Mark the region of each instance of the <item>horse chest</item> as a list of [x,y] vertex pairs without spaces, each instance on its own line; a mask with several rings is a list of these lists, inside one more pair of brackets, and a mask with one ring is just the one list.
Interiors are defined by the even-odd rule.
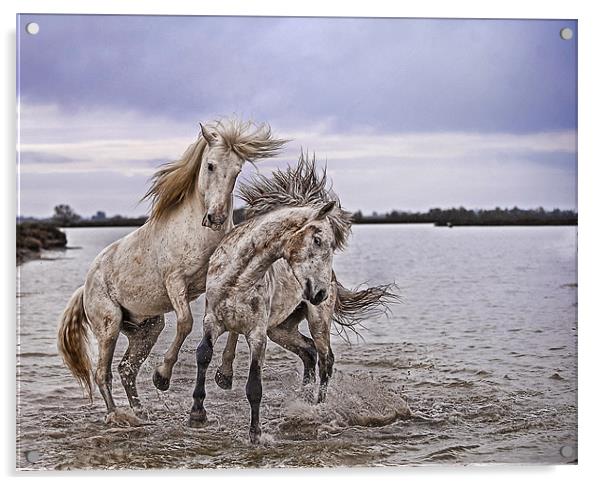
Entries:
[[205,292],[208,267],[210,258],[221,239],[220,235],[212,236],[204,241],[202,245],[193,245],[187,246],[186,250],[182,253],[181,266],[184,270],[187,282],[189,299],[195,299],[201,294]]
[[260,281],[255,285],[242,291],[231,288],[221,286],[208,288],[206,296],[207,298],[207,311],[215,315],[219,321],[223,324],[226,330],[245,334],[257,327],[267,327],[269,315],[270,300],[270,296],[265,287],[264,281]]

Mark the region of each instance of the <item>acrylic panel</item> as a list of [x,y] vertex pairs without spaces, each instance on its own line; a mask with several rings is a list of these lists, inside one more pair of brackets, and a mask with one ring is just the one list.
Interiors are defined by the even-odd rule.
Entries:
[[17,241],[17,468],[23,470],[188,468],[325,467],[524,463],[558,464],[577,463],[577,20],[543,20],[59,15],[24,14],[17,16],[18,186]]

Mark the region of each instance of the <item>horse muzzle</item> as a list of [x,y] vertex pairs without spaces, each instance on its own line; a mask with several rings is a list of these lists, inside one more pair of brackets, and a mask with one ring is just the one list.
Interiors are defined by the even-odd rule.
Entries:
[[313,291],[312,286],[313,286],[310,280],[308,279],[305,286],[304,293],[304,299],[308,300],[311,304],[316,306],[323,302],[327,297],[326,291],[322,289],[316,292]]
[[211,229],[217,231],[221,229],[225,221],[225,216],[216,216],[213,214],[208,213],[203,217],[202,225]]

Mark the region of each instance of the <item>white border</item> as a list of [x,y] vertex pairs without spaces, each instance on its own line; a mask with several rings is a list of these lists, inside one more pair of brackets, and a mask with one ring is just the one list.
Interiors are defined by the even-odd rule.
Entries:
[[[600,94],[602,83],[599,47],[602,43],[602,26],[592,1],[538,1],[510,0],[491,2],[460,0],[449,1],[391,2],[376,0],[364,1],[350,0],[340,3],[310,0],[290,2],[229,0],[197,2],[181,0],[113,0],[77,2],[62,0],[44,1],[38,0],[4,1],[0,3],[4,53],[1,79],[4,123],[1,132],[3,151],[3,206],[2,216],[3,288],[4,329],[5,397],[2,401],[5,420],[2,450],[3,470],[11,481],[15,476],[14,467],[15,323],[14,217],[16,208],[14,159],[15,155],[15,13],[64,13],[269,15],[431,17],[510,18],[555,18],[578,19],[579,61],[579,460],[580,466],[548,467],[446,467],[309,471],[252,471],[174,472],[179,480],[224,480],[232,482],[248,481],[304,483],[308,481],[377,480],[390,483],[419,478],[428,482],[475,483],[505,483],[519,479],[566,484],[568,480],[595,476],[600,436],[600,416],[597,389],[600,384],[598,350],[601,340],[599,313],[596,305],[599,294],[595,279],[601,269],[599,252],[602,246],[599,234],[599,189],[602,159],[598,131],[602,129]],[[52,482],[85,478],[94,482],[104,480],[108,472],[82,474],[50,473],[18,474],[25,480],[41,478]],[[135,473],[149,481],[164,480],[167,473]],[[111,476],[134,478],[132,473],[111,473]]]

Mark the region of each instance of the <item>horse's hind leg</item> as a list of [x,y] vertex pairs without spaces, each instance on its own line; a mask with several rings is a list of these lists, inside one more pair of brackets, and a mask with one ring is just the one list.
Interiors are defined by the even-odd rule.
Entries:
[[298,324],[306,317],[306,309],[305,304],[300,304],[287,318],[284,322],[275,327],[268,329],[268,337],[273,341],[282,347],[294,353],[300,357],[304,365],[303,384],[308,384],[315,381],[316,353],[316,349],[313,340],[300,333],[298,329]]
[[142,365],[146,360],[164,327],[164,316],[160,315],[145,320],[138,325],[129,324],[124,322],[122,331],[128,338],[129,345],[118,367],[122,384],[126,392],[130,405],[136,414],[140,417],[144,417],[144,412],[138,396],[136,382],[137,376]]
[[222,361],[215,374],[215,380],[219,387],[223,389],[228,390],[232,388],[233,376],[233,362],[235,358],[239,334],[235,332],[229,332],[227,342],[222,355]]
[[107,410],[107,421],[110,421],[116,408],[112,395],[112,374],[111,367],[115,348],[120,331],[122,322],[122,312],[120,307],[113,302],[106,296],[93,292],[85,292],[96,296],[89,298],[85,298],[84,304],[87,317],[91,325],[92,330],[98,343],[98,357],[95,374],[95,381],[105,402]]
[[207,419],[206,411],[204,407],[204,402],[206,395],[205,385],[207,368],[212,360],[214,343],[217,339],[224,331],[223,327],[211,314],[206,314],[203,323],[204,336],[196,351],[197,367],[197,375],[195,388],[193,394],[194,401],[189,418],[189,426],[195,428],[200,427],[206,423]]

